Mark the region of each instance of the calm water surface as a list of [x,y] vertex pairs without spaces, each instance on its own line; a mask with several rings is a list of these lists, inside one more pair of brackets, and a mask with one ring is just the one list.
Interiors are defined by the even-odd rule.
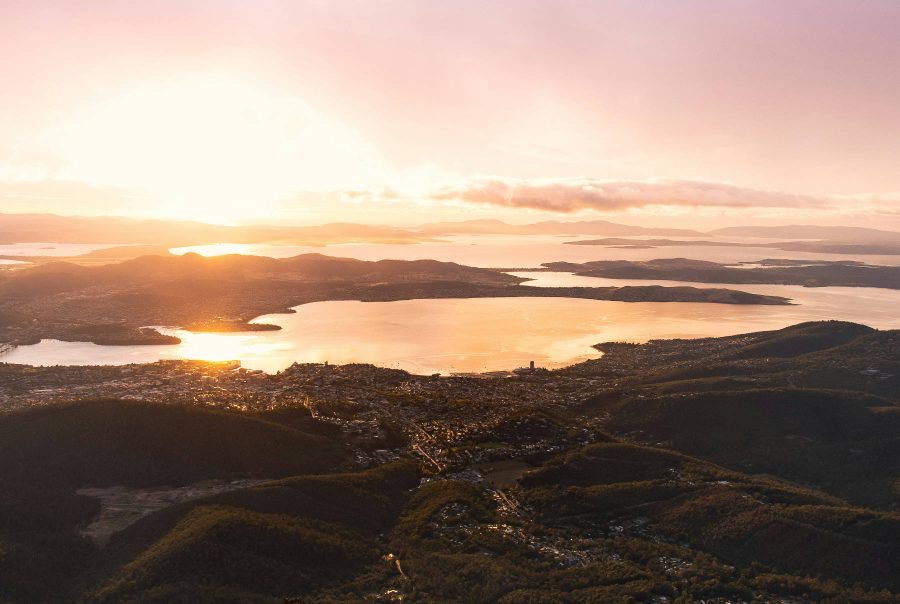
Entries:
[[83,255],[98,250],[127,244],[79,243],[60,243],[32,242],[30,243],[0,244],[0,256],[45,256],[58,257]]
[[[692,303],[633,303],[553,298],[415,300],[391,302],[321,302],[299,306],[295,315],[265,315],[256,321],[281,324],[282,331],[232,334],[193,334],[174,329],[165,330],[184,339],[177,346],[134,346],[114,347],[46,340],[37,345],[20,347],[0,358],[7,362],[41,365],[66,364],[122,364],[181,358],[215,360],[240,359],[245,367],[275,372],[294,362],[371,363],[420,373],[493,371],[525,366],[532,359],[540,366],[559,367],[599,355],[591,346],[602,341],[644,341],[655,338],[705,337],[779,328],[805,320],[835,318],[854,320],[878,327],[900,327],[895,309],[900,301],[900,292],[871,291],[846,293],[847,298],[828,298],[828,292],[810,291],[805,304],[796,306],[751,306]],[[853,294],[864,296],[862,304]]]
[[[282,331],[232,334],[193,334],[179,330],[163,329],[182,338],[181,345],[111,347],[46,340],[37,345],[20,347],[0,357],[1,361],[39,365],[68,364],[124,364],[169,359],[241,360],[245,367],[274,372],[296,362],[370,363],[422,373],[505,370],[526,365],[530,360],[547,367],[563,366],[599,355],[591,346],[599,342],[620,340],[640,342],[655,338],[718,336],[780,328],[807,320],[842,319],[882,328],[900,328],[900,291],[844,287],[806,288],[798,286],[721,284],[725,287],[792,298],[794,306],[727,305],[695,303],[631,303],[553,298],[418,300],[390,302],[322,302],[298,306],[296,314],[262,316],[255,321],[280,324]],[[457,237],[450,243],[403,245],[348,245],[314,248],[295,246],[204,246],[194,250],[206,253],[251,253],[281,257],[313,252],[372,260],[387,258],[434,258],[478,266],[533,267],[553,260],[644,259],[681,256],[727,262],[750,261],[766,258],[840,259],[833,255],[787,253],[769,249],[696,247],[633,250],[563,245],[570,237],[528,237]],[[715,287],[719,285],[663,281],[613,280],[553,272],[515,272],[519,276],[532,278],[531,285],[562,286],[687,285],[697,287]],[[866,257],[865,262],[900,261],[900,257]]]

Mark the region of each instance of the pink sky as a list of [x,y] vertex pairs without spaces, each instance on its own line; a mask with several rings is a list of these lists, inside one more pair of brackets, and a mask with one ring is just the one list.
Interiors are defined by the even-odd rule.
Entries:
[[[532,2],[274,1],[41,2],[3,2],[0,15],[0,210],[202,216],[224,206],[224,219],[252,219],[278,214],[300,222],[369,217],[377,222],[497,216],[510,219],[558,217],[551,203],[510,204],[523,191],[590,198],[562,218],[600,215],[644,222],[703,220],[721,223],[778,221],[888,223],[900,227],[900,35],[900,3],[893,0]],[[471,182],[505,182],[503,203],[468,193]],[[695,193],[684,181],[699,181],[702,190],[728,186],[727,200]],[[594,194],[627,188],[626,204]]]

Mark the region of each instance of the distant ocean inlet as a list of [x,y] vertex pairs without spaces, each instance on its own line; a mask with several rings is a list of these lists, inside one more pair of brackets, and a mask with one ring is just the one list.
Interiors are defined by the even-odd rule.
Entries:
[[[245,367],[275,372],[295,362],[368,363],[420,373],[477,372],[514,369],[534,362],[539,366],[560,367],[600,355],[592,346],[605,341],[643,341],[662,338],[719,336],[781,328],[804,321],[834,319],[858,322],[878,328],[899,328],[900,291],[857,287],[806,288],[802,286],[692,283],[668,281],[608,279],[557,272],[510,271],[516,276],[533,279],[526,284],[549,287],[651,285],[735,288],[752,293],[788,297],[794,306],[736,305],[674,302],[626,302],[552,298],[424,299],[387,302],[318,301],[296,307],[296,314],[259,316],[254,322],[280,324],[280,331],[229,333],[193,333],[172,329],[162,330],[183,339],[179,345],[110,346],[50,340],[0,353],[0,361],[35,365],[76,364],[125,364],[177,358],[241,361]],[[532,269],[553,261],[638,260],[677,256],[726,262],[746,262],[779,256],[778,250],[726,246],[653,249],[630,249],[567,245],[571,238],[539,236],[469,236],[448,238],[447,242],[406,245],[358,244],[313,248],[294,246],[254,245],[204,246],[189,251],[243,253],[287,257],[312,251],[367,260],[433,258],[472,266]],[[780,257],[837,260],[836,255],[781,252]],[[865,257],[867,263],[900,263],[900,257]],[[51,245],[29,244],[31,254]]]

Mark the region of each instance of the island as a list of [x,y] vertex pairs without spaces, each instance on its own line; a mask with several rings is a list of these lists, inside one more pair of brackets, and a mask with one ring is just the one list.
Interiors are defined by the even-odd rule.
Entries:
[[855,261],[834,261],[771,259],[733,264],[727,264],[708,261],[682,258],[669,258],[644,261],[617,260],[613,261],[592,261],[584,263],[557,262],[545,263],[542,267],[555,271],[571,272],[577,275],[614,279],[683,281],[703,283],[799,285],[809,287],[837,286],[900,289],[900,267],[873,265]]

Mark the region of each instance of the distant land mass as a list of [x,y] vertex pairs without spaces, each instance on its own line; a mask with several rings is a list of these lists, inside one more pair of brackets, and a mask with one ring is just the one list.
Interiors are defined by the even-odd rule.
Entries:
[[[168,248],[219,243],[256,243],[321,246],[344,243],[412,244],[433,241],[443,236],[460,235],[594,235],[606,237],[631,237],[642,236],[665,237],[746,237],[815,240],[766,244],[781,249],[803,249],[804,244],[811,251],[841,253],[900,253],[900,233],[870,228],[798,225],[776,227],[758,226],[731,227],[704,232],[688,229],[628,225],[602,220],[564,221],[551,220],[527,224],[512,224],[497,220],[474,220],[428,223],[415,227],[344,223],[298,226],[272,225],[245,225],[229,226],[190,221],[104,217],[61,216],[48,214],[0,214],[0,245],[27,242],[137,244]],[[641,245],[633,241],[622,245]],[[865,251],[879,248],[887,251]]]
[[785,225],[781,226],[739,226],[722,228],[708,231],[708,234],[719,236],[727,236],[775,238],[818,239],[840,241],[885,241],[900,242],[900,233],[893,231],[861,227],[841,226]]
[[603,235],[616,236],[639,235],[674,236],[697,236],[702,234],[693,230],[629,226],[601,220],[568,222],[548,221],[524,225],[508,224],[499,220],[480,220],[434,223],[409,228],[351,223],[336,223],[308,226],[245,225],[229,226],[190,221],[136,219],[116,217],[86,217],[43,214],[0,214],[0,244],[25,242],[142,244],[173,247],[219,243],[258,243],[304,245],[324,245],[340,243],[418,243],[432,241],[438,236],[460,234],[504,234]]
[[525,279],[498,271],[430,260],[383,260],[374,262],[312,254],[282,259],[244,255],[204,256],[189,253],[182,256],[146,256],[123,262],[90,267],[59,261],[17,271],[0,272],[0,342],[32,343],[44,338],[112,344],[168,344],[178,340],[141,327],[151,325],[179,326],[199,331],[269,330],[277,327],[247,323],[262,314],[294,312],[290,308],[305,303],[330,300],[386,301],[427,298],[562,297],[625,301],[671,301],[737,304],[788,304],[788,299],[730,290],[650,285],[643,287],[581,287],[561,288],[520,286]]
[[550,235],[559,235],[590,234],[617,236],[640,235],[682,236],[700,236],[701,232],[685,229],[660,228],[625,225],[602,220],[564,222],[560,221],[546,221],[521,225],[511,224],[498,220],[471,220],[467,221],[431,223],[419,227],[419,232],[435,235],[468,234]]
[[679,258],[669,258],[644,261],[615,260],[611,261],[592,261],[584,263],[554,262],[542,265],[552,270],[570,272],[578,275],[614,279],[683,281],[705,283],[802,285],[808,287],[843,286],[900,289],[900,267],[871,265],[853,261],[821,261],[769,259],[732,265],[708,261]]
[[386,226],[342,223],[336,223],[314,226],[269,226],[265,225],[229,226],[189,221],[135,219],[115,217],[94,217],[60,216],[45,214],[0,214],[0,243],[7,244],[25,242],[141,244],[170,247],[221,243],[265,243],[316,246],[352,242],[379,243],[418,243],[432,240],[428,236],[405,229]]
[[[826,254],[865,255],[900,255],[900,237],[895,240],[887,238],[870,243],[859,241],[842,242],[822,241],[756,242],[752,243],[721,240],[683,240],[661,239],[608,238],[572,241],[564,242],[570,245],[601,246],[617,248],[650,249],[657,247],[685,246],[698,247],[731,247],[779,249],[785,251],[797,251]],[[872,240],[862,235],[863,239]]]
[[[708,231],[624,225],[603,220],[577,221],[546,221],[521,225],[511,224],[498,220],[471,220],[469,221],[430,223],[419,227],[418,231],[435,235],[465,234],[576,235],[601,235],[609,237],[657,236],[672,237],[699,237],[704,236],[803,239],[862,245],[875,243],[900,245],[900,232],[860,227],[801,225],[775,226],[742,226],[717,229]],[[813,242],[784,242],[778,245],[800,244]],[[716,241],[706,245],[720,245]],[[734,245],[723,241],[721,245]]]

